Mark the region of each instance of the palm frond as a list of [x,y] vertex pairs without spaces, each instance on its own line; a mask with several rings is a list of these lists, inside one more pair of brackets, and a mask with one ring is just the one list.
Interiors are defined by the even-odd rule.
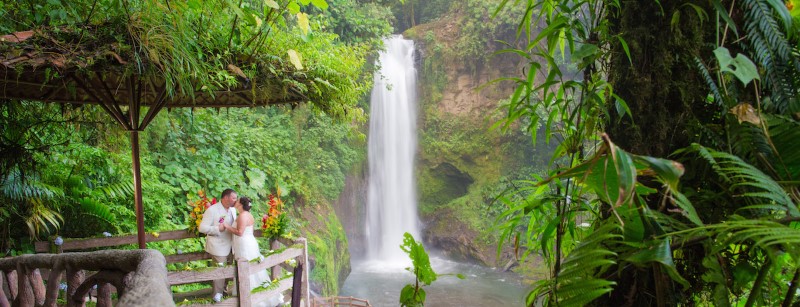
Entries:
[[54,230],[59,228],[63,220],[62,216],[57,212],[47,207],[41,199],[35,198],[28,199],[30,206],[26,216],[24,216],[25,223],[28,229],[29,234],[31,238],[37,238],[44,234],[50,233]]

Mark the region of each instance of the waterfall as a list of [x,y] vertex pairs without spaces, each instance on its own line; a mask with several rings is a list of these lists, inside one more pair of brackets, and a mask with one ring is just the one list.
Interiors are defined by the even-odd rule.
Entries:
[[404,263],[409,261],[407,256],[400,248],[404,233],[409,232],[420,241],[418,226],[417,203],[414,174],[414,163],[416,147],[416,72],[413,59],[414,43],[399,36],[393,36],[384,40],[386,51],[381,52],[379,59],[380,71],[374,74],[374,85],[371,95],[370,118],[368,148],[369,169],[366,230],[367,244],[367,257],[372,260]]

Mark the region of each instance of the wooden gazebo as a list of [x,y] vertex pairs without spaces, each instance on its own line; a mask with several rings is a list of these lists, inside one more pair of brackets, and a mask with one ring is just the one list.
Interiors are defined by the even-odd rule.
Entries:
[[[179,88],[166,80],[156,64],[143,65],[141,59],[147,57],[132,50],[121,51],[116,43],[97,44],[74,46],[63,46],[51,38],[51,34],[42,30],[33,30],[0,36],[0,100],[29,100],[68,104],[95,104],[100,106],[122,127],[130,133],[135,203],[139,248],[146,248],[143,213],[139,150],[139,135],[162,109],[181,107],[211,107],[215,108],[267,106],[281,104],[296,105],[308,100],[296,86],[313,81],[303,80],[304,74],[293,74],[289,83],[286,77],[264,74],[249,76],[233,63],[228,64],[225,70],[239,81],[236,87],[211,89],[205,88]],[[251,67],[259,65],[273,65],[270,63],[238,63]]]

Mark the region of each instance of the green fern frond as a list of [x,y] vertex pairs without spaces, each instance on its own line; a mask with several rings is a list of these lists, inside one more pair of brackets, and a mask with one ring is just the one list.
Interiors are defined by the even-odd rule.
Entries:
[[119,182],[114,184],[106,185],[99,189],[104,195],[110,198],[120,198],[129,197],[134,194],[134,189],[132,181],[126,181],[124,182]]
[[595,230],[580,243],[565,257],[560,270],[555,277],[547,281],[538,283],[528,297],[529,305],[532,301],[547,295],[546,303],[562,306],[583,306],[603,295],[612,291],[616,283],[602,278],[596,277],[601,275],[610,267],[616,264],[616,253],[606,248],[606,244],[612,244],[622,239],[622,235],[617,234],[620,226],[610,223]]
[[14,171],[9,174],[2,184],[1,190],[3,194],[2,197],[15,201],[20,201],[33,198],[44,199],[52,199],[58,197],[63,196],[64,191],[57,187],[40,181],[38,177],[32,176],[27,176],[24,181],[18,174],[18,172]]
[[725,182],[729,184],[736,196],[745,197],[752,201],[752,205],[765,205],[776,204],[782,207],[789,214],[793,216],[800,216],[797,206],[783,188],[780,184],[754,166],[745,162],[738,157],[724,152],[715,151],[696,144],[692,144],[691,149],[697,152],[702,158],[706,160]]
[[612,291],[614,286],[616,285],[616,282],[600,279],[588,279],[578,282],[566,284],[562,284],[557,290],[560,295],[557,306],[584,306],[601,296]]
[[792,99],[796,94],[798,75],[797,77],[798,63],[792,56],[792,47],[781,30],[767,1],[763,0],[745,0],[741,2],[742,8],[745,13],[745,29],[750,40],[750,46],[755,52],[755,57],[765,72],[766,77],[764,81],[771,91],[774,108],[781,114],[785,114]]
[[88,198],[83,198],[78,201],[83,211],[80,213],[87,215],[92,216],[113,225],[116,219],[115,215],[110,211],[108,207],[92,199]]
[[734,219],[713,226],[710,228],[718,232],[716,237],[721,247],[728,244],[742,244],[751,243],[756,246],[767,251],[778,249],[788,252],[795,259],[800,259],[800,229],[796,229],[773,221],[752,219],[745,219],[734,215]]
[[729,122],[728,128],[730,145],[733,153],[744,158],[749,161],[756,161],[758,155],[768,155],[772,151],[770,147],[767,139],[762,130],[758,127],[746,122],[738,123],[733,119],[733,122]]
[[668,234],[673,237],[679,235],[686,238],[711,237],[709,241],[713,246],[708,254],[715,254],[734,245],[751,245],[767,252],[770,257],[776,257],[775,251],[781,251],[786,252],[796,260],[800,260],[800,230],[774,221],[761,219],[748,219],[738,215],[734,215],[724,222],[696,228],[684,232]]
[[716,83],[709,73],[707,68],[702,62],[699,58],[695,57],[694,59],[694,63],[696,67],[705,81],[709,88],[716,102],[722,106],[726,106],[722,96]]
[[773,161],[773,167],[783,180],[796,180],[800,179],[800,142],[796,141],[800,139],[800,122],[794,120],[788,117],[774,115],[766,117],[769,129],[769,133],[778,155],[769,155],[771,161]]

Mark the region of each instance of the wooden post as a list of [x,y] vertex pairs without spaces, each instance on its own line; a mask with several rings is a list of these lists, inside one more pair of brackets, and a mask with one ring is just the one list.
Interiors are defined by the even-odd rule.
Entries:
[[238,299],[239,306],[246,307],[250,307],[251,303],[250,292],[251,294],[249,261],[241,259],[237,259],[236,262],[236,273],[235,280],[237,281]]
[[[276,280],[281,277],[281,270],[280,266],[275,266],[271,268],[271,272],[270,277],[272,281]],[[279,242],[275,239],[270,239],[270,249],[273,250],[278,250],[280,247],[280,242]]]
[[296,267],[294,268],[293,273],[293,284],[291,298],[291,307],[301,307],[303,288],[302,284],[303,280],[302,276],[303,272],[303,267],[302,263],[298,263]]
[[309,306],[311,305],[309,289],[309,277],[308,273],[311,268],[308,264],[308,246],[306,238],[300,238],[295,241],[303,244],[303,252],[301,256],[301,261],[298,261],[298,265],[302,265],[304,268],[302,271],[302,295],[305,302],[304,306]]
[[[132,163],[134,182],[134,196],[137,227],[138,243],[140,249],[146,249],[146,242],[144,225],[142,197],[141,175],[140,166],[139,143],[139,131],[135,130],[131,130],[130,133],[131,137],[132,157]],[[138,118],[136,120],[138,123]]]

